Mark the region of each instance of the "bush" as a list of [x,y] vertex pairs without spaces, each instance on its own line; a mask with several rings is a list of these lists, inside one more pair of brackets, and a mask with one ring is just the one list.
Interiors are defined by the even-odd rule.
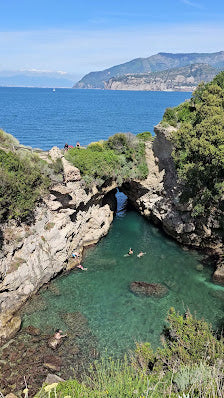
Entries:
[[0,177],[1,181],[0,190],[0,221],[5,221],[9,218],[14,218],[20,221],[28,218],[31,214],[35,206],[35,203],[39,198],[41,194],[49,185],[50,181],[46,175],[42,174],[42,171],[37,162],[36,156],[33,158],[33,162],[30,161],[29,157],[25,158],[21,158],[18,154],[10,152],[7,153],[0,149]]
[[2,146],[4,148],[12,148],[14,145],[17,146],[19,145],[19,141],[14,137],[10,134],[7,133],[1,129],[0,130],[0,146]]
[[70,150],[66,153],[66,158],[79,169],[83,178],[87,182],[87,186],[91,186],[92,182],[102,181],[102,182],[113,179],[115,181],[120,185],[131,178],[143,179],[147,177],[148,173],[148,169],[145,159],[145,147],[144,142],[132,134],[119,133],[114,135],[104,142],[102,141],[90,144],[86,149],[79,149],[75,148]]
[[137,138],[146,142],[147,141],[152,141],[153,138],[151,133],[147,131],[148,132],[145,132],[137,134]]
[[115,360],[111,358],[102,359],[93,363],[89,370],[88,375],[83,373],[82,382],[70,380],[42,388],[37,398],[47,398],[47,392],[52,391],[48,396],[62,398],[66,397],[75,398],[83,397],[88,398],[134,398],[189,397],[217,398],[223,396],[224,390],[223,360],[224,346],[223,339],[217,340],[208,324],[202,320],[197,320],[188,312],[184,317],[171,309],[168,316],[169,324],[164,331],[164,344],[154,352],[149,343],[137,344],[136,351],[132,355],[130,362],[126,355],[123,360]]
[[184,184],[183,194],[180,200],[184,201],[193,200],[193,207],[192,216],[196,217],[201,216],[207,217],[213,207],[221,209],[224,190],[223,178],[224,172],[224,85],[224,72],[220,72],[211,83],[205,84],[200,84],[194,93],[191,100],[182,104],[175,108],[169,108],[165,111],[163,120],[174,126],[179,126],[178,132],[173,132],[173,141],[174,147],[173,156],[180,179]]

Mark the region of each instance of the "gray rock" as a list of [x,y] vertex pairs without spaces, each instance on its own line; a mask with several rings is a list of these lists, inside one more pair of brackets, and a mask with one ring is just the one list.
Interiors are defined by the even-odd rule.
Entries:
[[48,373],[46,378],[44,382],[44,384],[48,384],[59,383],[65,381],[65,380],[58,376],[54,374]]
[[130,289],[134,294],[142,296],[158,297],[159,298],[164,297],[168,292],[168,288],[165,286],[159,283],[155,283],[137,282],[132,282],[130,286]]

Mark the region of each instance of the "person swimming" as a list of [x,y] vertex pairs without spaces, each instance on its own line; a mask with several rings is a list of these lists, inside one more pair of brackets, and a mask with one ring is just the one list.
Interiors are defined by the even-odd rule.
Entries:
[[128,254],[128,255],[132,255],[134,253],[132,249],[133,248],[130,248]]
[[81,264],[78,264],[76,267],[84,271],[88,270],[86,269],[88,268],[84,268]]
[[138,252],[140,253],[136,256],[139,258],[146,254],[146,251],[145,253],[141,251],[142,252]]
[[62,338],[67,337],[67,334],[62,334],[62,330],[58,329],[57,329],[54,334],[53,337],[52,335],[48,341],[48,346],[54,350],[58,347],[60,346]]

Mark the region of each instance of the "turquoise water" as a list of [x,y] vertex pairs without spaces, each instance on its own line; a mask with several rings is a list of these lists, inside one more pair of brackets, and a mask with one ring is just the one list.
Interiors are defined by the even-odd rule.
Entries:
[[153,131],[154,125],[158,124],[162,117],[166,107],[177,105],[190,97],[192,93],[174,92],[139,92],[96,90],[86,90],[58,89],[54,92],[50,89],[0,87],[0,127],[17,137],[22,144],[47,150],[56,145],[62,148],[66,142],[73,145],[78,141],[83,145],[106,138],[118,132],[130,132],[134,134],[145,131]]
[[[168,310],[172,306],[183,313],[189,308],[192,313],[196,313],[197,317],[203,317],[216,328],[223,315],[223,308],[224,288],[214,285],[211,281],[212,270],[206,266],[200,271],[202,258],[200,254],[190,251],[185,251],[173,241],[167,238],[155,227],[134,211],[126,211],[124,194],[118,194],[119,209],[108,235],[104,238],[94,247],[87,250],[83,263],[88,271],[73,271],[68,275],[56,278],[50,285],[50,289],[41,291],[38,299],[33,300],[23,319],[24,327],[31,324],[49,332],[57,328],[65,329],[72,336],[72,325],[69,330],[63,319],[65,313],[81,312],[87,319],[90,330],[96,337],[99,351],[119,356],[129,349],[133,348],[136,341],[150,341],[155,348],[160,342],[160,337]],[[162,298],[140,297],[133,294],[129,289],[129,284],[134,281],[159,282],[165,284],[169,289],[169,294]],[[127,257],[124,256],[131,246],[135,255]],[[141,250],[147,254],[140,259],[135,256]]]

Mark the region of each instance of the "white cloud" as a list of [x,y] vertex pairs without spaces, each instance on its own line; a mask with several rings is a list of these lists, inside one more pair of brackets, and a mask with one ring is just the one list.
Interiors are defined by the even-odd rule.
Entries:
[[192,1],[190,0],[181,0],[181,2],[186,4],[192,7],[202,9],[204,8],[203,5],[200,4]]
[[151,24],[147,26],[141,26],[130,29],[81,30],[54,30],[19,32],[4,32],[0,33],[0,46],[1,60],[0,69],[33,69],[37,71],[58,71],[62,74],[67,72],[79,75],[95,70],[101,70],[114,65],[125,62],[138,57],[147,57],[158,52],[213,52],[223,50],[224,25],[200,24],[190,25],[178,24]]

